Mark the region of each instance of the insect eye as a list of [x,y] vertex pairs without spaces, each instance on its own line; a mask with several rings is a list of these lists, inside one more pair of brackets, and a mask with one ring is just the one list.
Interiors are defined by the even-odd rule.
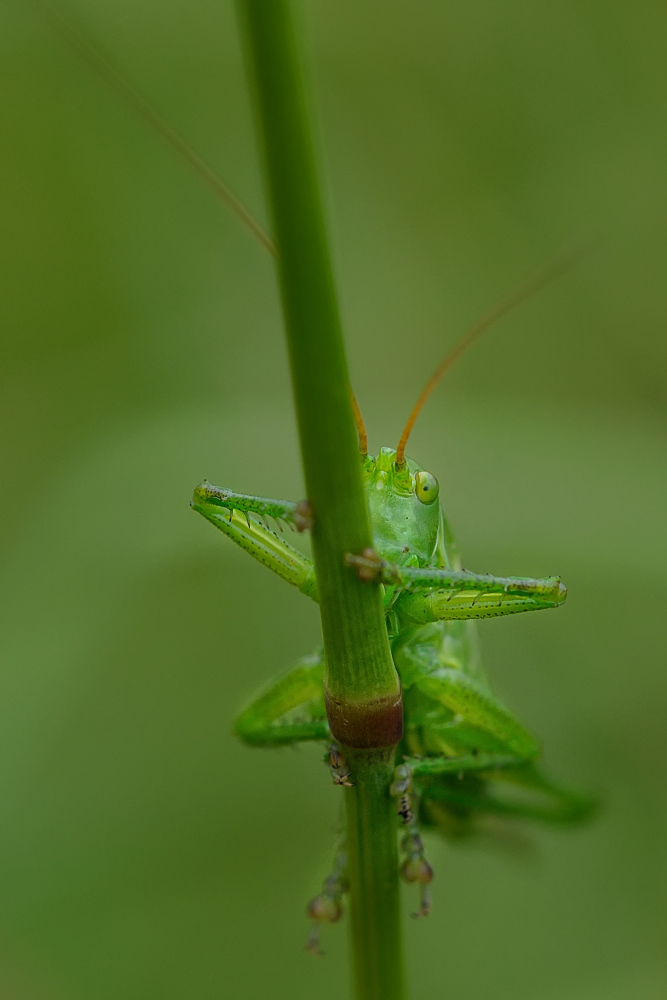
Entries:
[[437,500],[439,492],[439,485],[437,479],[429,473],[425,472],[418,472],[415,477],[415,494],[420,501],[425,504],[431,504]]

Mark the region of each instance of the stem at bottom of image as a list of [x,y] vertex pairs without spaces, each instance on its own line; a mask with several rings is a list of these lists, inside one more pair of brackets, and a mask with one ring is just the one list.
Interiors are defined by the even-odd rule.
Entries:
[[349,911],[350,931],[353,944],[354,979],[357,997],[367,1000],[401,1000],[405,996],[401,933],[400,892],[398,875],[396,803],[389,793],[394,763],[394,749],[370,750],[353,750],[345,748],[346,758],[354,776],[355,786],[345,790],[348,871],[350,883]]

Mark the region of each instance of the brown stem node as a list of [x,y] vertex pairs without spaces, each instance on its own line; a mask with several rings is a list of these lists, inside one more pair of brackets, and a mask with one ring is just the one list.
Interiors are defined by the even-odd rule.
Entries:
[[357,749],[372,749],[396,746],[400,742],[403,732],[403,707],[401,694],[360,702],[343,701],[336,698],[325,687],[325,701],[328,720],[333,737],[343,745]]

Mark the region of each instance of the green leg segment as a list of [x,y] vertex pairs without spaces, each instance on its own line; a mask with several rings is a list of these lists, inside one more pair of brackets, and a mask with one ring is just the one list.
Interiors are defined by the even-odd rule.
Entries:
[[252,556],[311,598],[317,600],[317,588],[313,561],[298,551],[257,519],[269,516],[297,527],[305,524],[306,514],[298,514],[297,509],[302,505],[285,501],[277,501],[237,494],[203,483],[195,490],[191,506]]
[[482,591],[459,589],[439,589],[417,593],[403,593],[396,604],[396,611],[411,622],[422,624],[445,620],[478,619],[552,608],[559,606],[565,598],[564,594],[556,600],[547,600],[543,597],[532,597],[525,594],[509,593],[501,591]]
[[442,780],[430,783],[422,795],[426,809],[430,805],[443,807],[458,814],[493,815],[555,823],[572,823],[588,819],[595,810],[596,804],[592,799],[552,786],[548,789],[533,789],[533,794],[518,794],[501,788],[501,779],[512,781],[513,772],[509,770],[497,773],[498,782],[481,782],[477,788],[470,788],[464,784],[459,788],[455,782]]
[[[548,605],[563,603],[566,596],[566,589],[557,576],[542,579],[511,577],[502,577],[456,570],[410,567],[403,569],[399,567],[392,567],[387,582],[398,582],[404,589],[413,592],[434,588],[452,589],[456,592],[466,590],[487,593],[513,594],[530,597],[536,600],[542,600]],[[395,571],[397,578],[393,576]]]
[[535,763],[530,762],[519,768],[507,770],[495,776],[499,781],[498,788],[509,785],[537,794],[543,803],[542,808],[547,819],[554,821],[571,822],[589,818],[599,807],[599,802],[593,797],[561,786],[547,778]]
[[299,531],[309,530],[312,526],[310,507],[307,501],[298,502],[273,499],[237,493],[226,488],[217,487],[209,483],[203,483],[195,489],[195,502],[204,502],[230,511],[237,510],[256,514],[263,518],[270,517],[280,524],[282,522]]
[[406,758],[405,763],[410,769],[414,778],[433,777],[445,774],[451,774],[455,775],[472,772],[496,772],[502,769],[521,767],[525,763],[525,759],[515,755],[495,753],[481,753],[477,754],[465,754],[454,757]]
[[462,718],[464,723],[487,732],[500,741],[507,754],[525,761],[533,760],[539,753],[539,748],[534,738],[491,693],[473,678],[454,668],[441,667],[432,673],[419,677],[416,682],[418,690],[434,701],[438,702]]
[[331,736],[326,717],[323,693],[323,657],[321,652],[301,659],[280,678],[269,686],[240,713],[234,727],[234,733],[247,743],[254,746],[282,746],[304,741],[330,741]]
[[346,563],[356,568],[361,579],[380,581],[386,586],[403,590],[396,604],[397,612],[417,624],[442,620],[488,617],[556,607],[563,603],[566,597],[566,589],[558,577],[541,579],[493,576],[488,574],[476,574],[465,571],[427,567],[402,567],[382,559],[374,553],[368,552],[360,556],[347,554]]

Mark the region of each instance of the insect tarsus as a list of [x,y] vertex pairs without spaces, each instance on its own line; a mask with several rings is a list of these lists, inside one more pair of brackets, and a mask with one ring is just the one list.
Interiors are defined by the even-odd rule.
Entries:
[[340,749],[337,745],[332,743],[327,748],[327,753],[325,756],[325,763],[328,763],[334,784],[349,787],[354,787],[354,783],[349,780],[352,772],[348,769],[346,761]]

